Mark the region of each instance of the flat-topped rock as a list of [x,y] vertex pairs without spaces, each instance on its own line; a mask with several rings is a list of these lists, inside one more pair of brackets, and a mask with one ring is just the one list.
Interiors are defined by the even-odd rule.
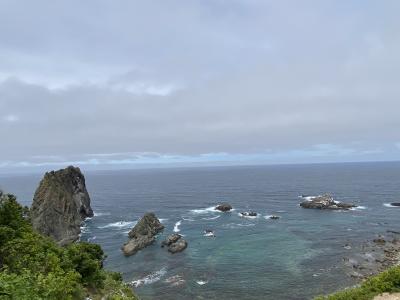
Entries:
[[128,256],[132,255],[151,244],[155,241],[155,236],[164,229],[164,227],[154,213],[146,213],[141,219],[133,228],[128,234],[130,240],[122,246],[122,250],[125,255]]
[[90,198],[86,188],[84,176],[78,167],[68,166],[70,167],[56,171],[46,172],[35,193],[30,214],[33,228],[43,235],[50,236],[61,245],[66,245],[79,239],[80,227],[85,218],[94,216],[90,204]]
[[356,207],[356,205],[352,204],[344,203],[336,201],[334,199],[331,195],[327,194],[323,194],[325,195],[321,195],[314,197],[307,197],[308,199],[300,203],[300,206],[304,208],[322,209],[343,210],[348,210],[354,207]]

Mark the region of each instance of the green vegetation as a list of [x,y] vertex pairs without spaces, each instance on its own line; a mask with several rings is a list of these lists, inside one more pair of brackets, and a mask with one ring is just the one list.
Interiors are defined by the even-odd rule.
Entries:
[[365,281],[358,287],[353,288],[344,290],[331,295],[318,297],[317,296],[316,300],[368,300],[372,299],[377,295],[386,292],[392,293],[393,292],[400,292],[400,266],[395,266],[377,275],[370,278]]
[[35,232],[29,222],[28,209],[21,206],[13,195],[3,194],[0,190],[0,300],[66,299],[84,299],[89,296],[92,300],[103,299],[112,299],[116,300],[129,299],[137,299],[130,288],[123,283],[121,274],[106,271],[101,267],[105,256],[99,245],[83,242],[75,243],[65,247],[58,246],[54,241]]

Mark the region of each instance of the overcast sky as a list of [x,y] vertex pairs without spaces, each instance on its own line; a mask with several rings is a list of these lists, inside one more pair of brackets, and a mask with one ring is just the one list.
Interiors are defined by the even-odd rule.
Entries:
[[337,0],[333,1],[202,0],[116,1],[89,0],[41,1],[0,0],[0,171],[38,166],[48,168],[72,163],[89,168],[135,167],[140,165],[286,163],[388,160],[400,160],[400,1]]

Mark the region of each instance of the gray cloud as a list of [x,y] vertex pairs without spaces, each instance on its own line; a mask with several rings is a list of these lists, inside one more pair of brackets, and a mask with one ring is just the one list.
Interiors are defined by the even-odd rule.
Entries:
[[[256,160],[261,153],[282,162],[295,160],[300,150],[311,161],[319,161],[322,155],[334,157],[318,145],[329,145],[342,160],[362,158],[367,154],[377,158],[398,159],[399,97],[398,73],[400,69],[400,40],[398,33],[400,22],[396,14],[400,8],[398,1],[310,1],[194,1],[56,1],[10,1],[0,1],[0,138],[7,145],[0,148],[0,163],[16,164],[20,162],[42,164],[64,161],[90,162],[118,153],[118,161],[126,162],[138,153],[156,153],[155,157],[170,158],[176,154],[184,161],[197,159],[207,153],[227,153],[237,160],[241,154]],[[339,149],[352,149],[342,153]]]

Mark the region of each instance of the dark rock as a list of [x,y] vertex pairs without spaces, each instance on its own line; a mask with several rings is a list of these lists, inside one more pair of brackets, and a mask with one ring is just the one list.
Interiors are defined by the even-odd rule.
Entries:
[[178,241],[181,237],[181,236],[182,235],[178,234],[175,233],[170,235],[162,242],[161,247],[168,246],[169,246],[174,243]]
[[183,250],[187,248],[187,241],[182,238],[179,239],[179,240],[174,243],[173,242],[170,246],[169,244],[168,250],[169,252],[174,253],[182,252]]
[[257,215],[257,213],[255,212],[249,211],[251,212],[241,212],[240,214],[245,217],[256,217]]
[[33,227],[40,233],[51,237],[61,245],[66,245],[79,239],[80,227],[85,218],[94,216],[90,204],[90,198],[86,189],[85,179],[79,168],[71,167],[46,173],[40,183],[35,193],[30,214]]
[[280,216],[272,215],[268,218],[274,220],[280,219]]
[[232,206],[231,205],[227,203],[222,203],[224,204],[220,204],[215,207],[215,210],[218,210],[224,212],[230,211],[232,208]]
[[174,233],[174,234],[169,235],[162,243],[161,247],[168,246],[168,251],[172,253],[175,253],[180,252],[187,248],[187,242],[183,239],[181,235],[179,234]]
[[393,206],[395,206],[400,207],[400,202],[394,202],[390,204]]
[[309,200],[306,200],[300,203],[300,206],[304,208],[322,209],[343,210],[348,210],[354,207],[356,207],[356,205],[338,202],[334,200],[332,196],[328,194],[324,194],[326,195],[322,195],[314,197]]
[[377,238],[373,240],[374,243],[382,245],[386,243],[385,239],[383,238]]
[[130,239],[128,242],[123,245],[122,250],[125,255],[128,256],[135,254],[138,251],[146,247],[151,244],[155,241],[155,235],[162,231],[164,227],[157,218],[154,213],[146,213],[138,223],[134,227],[129,233],[128,235]]
[[387,230],[388,233],[399,234],[400,234],[400,232],[399,231]]

